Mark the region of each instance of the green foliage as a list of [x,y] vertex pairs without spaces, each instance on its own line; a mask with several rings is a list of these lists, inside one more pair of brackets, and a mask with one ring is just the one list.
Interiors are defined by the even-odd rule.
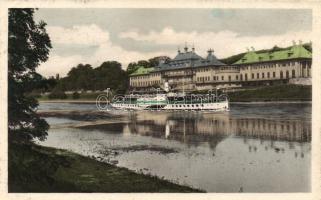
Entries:
[[41,84],[41,88],[42,88],[44,92],[50,91],[57,85],[58,81],[59,80],[53,77],[49,77],[48,79],[44,78],[43,79]]
[[80,98],[80,94],[78,92],[74,92],[72,95],[72,99],[79,99]]
[[170,58],[166,56],[162,56],[160,57],[156,57],[152,58],[147,61],[145,60],[141,60],[136,63],[137,62],[133,62],[129,63],[129,64],[126,71],[127,71],[128,74],[130,74],[134,72],[141,66],[146,67],[144,68],[154,67],[158,66],[161,59],[165,61],[165,62],[169,61]]
[[35,137],[41,139],[45,139],[49,126],[44,119],[42,119],[36,114],[36,110],[38,103],[34,97],[26,95],[41,85],[42,77],[34,70],[39,66],[41,62],[45,62],[48,58],[49,51],[51,47],[51,43],[45,28],[46,24],[42,21],[37,24],[33,19],[34,9],[17,9],[9,9],[8,43],[8,122],[9,140],[14,141],[30,140]]
[[60,90],[59,88],[55,88],[48,96],[49,99],[66,99],[67,97],[67,96],[64,91]]
[[223,59],[219,59],[220,61],[226,64],[232,64],[236,62],[242,58],[245,54],[246,53],[239,53],[241,54],[234,55]]
[[99,90],[104,90],[108,88],[118,92],[122,92],[126,91],[128,84],[128,76],[126,72],[121,68],[121,64],[115,61],[109,61],[102,63],[98,68],[93,68],[88,64],[80,64],[73,68],[69,71],[67,76],[59,80],[56,88],[63,91],[70,90],[90,90],[94,91]]
[[303,44],[303,47],[309,51],[310,52],[312,52],[312,43],[306,43],[308,44]]
[[127,169],[118,167],[105,163],[99,162],[93,159],[78,155],[64,150],[60,150],[31,144],[10,144],[9,158],[8,187],[9,192],[88,192],[202,192],[202,191],[185,186],[178,185],[154,176],[138,174]]

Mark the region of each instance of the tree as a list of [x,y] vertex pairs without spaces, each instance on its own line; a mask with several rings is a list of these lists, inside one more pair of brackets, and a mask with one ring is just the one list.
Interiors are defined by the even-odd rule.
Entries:
[[133,62],[132,62],[128,64],[127,70],[126,70],[128,74],[130,74],[136,71],[138,67],[137,63]]
[[37,115],[36,110],[38,103],[36,99],[26,94],[31,92],[37,83],[41,80],[35,70],[39,66],[41,62],[45,62],[48,58],[50,48],[52,48],[50,39],[45,29],[46,23],[42,21],[35,23],[33,19],[34,9],[9,9],[9,16],[8,43],[8,123],[9,141],[28,141],[35,137],[41,140],[46,138],[49,126],[46,121]]
[[96,78],[96,88],[100,90],[103,90],[107,88],[111,88],[113,90],[124,92],[127,88],[128,77],[126,72],[122,70],[121,65],[119,62],[113,61],[106,61],[108,62],[103,62],[100,66],[94,69],[95,70]]
[[143,66],[145,68],[155,67],[159,65],[159,64],[162,59],[165,63],[169,61],[171,59],[167,56],[157,56],[159,57],[154,57],[147,60],[149,61],[144,60],[140,60],[136,63],[137,62],[132,62],[128,64],[127,69],[127,74],[130,74],[136,71],[139,67]]
[[150,67],[154,67],[158,66],[161,60],[162,60],[166,63],[171,59],[167,56],[157,56],[159,57],[155,57],[148,60],[149,61],[149,65]]

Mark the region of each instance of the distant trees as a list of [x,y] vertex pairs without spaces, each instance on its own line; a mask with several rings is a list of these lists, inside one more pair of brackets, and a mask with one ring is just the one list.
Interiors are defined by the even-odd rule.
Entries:
[[[154,67],[159,65],[160,59],[167,61],[171,58],[164,56],[162,57],[155,57],[148,60],[142,60],[135,62],[129,63],[127,70],[125,71],[121,68],[121,64],[116,61],[108,61],[104,62],[99,66],[95,68],[88,64],[79,64],[71,69],[68,73],[67,76],[58,80],[56,79],[55,94],[58,91],[68,91],[93,90],[91,91],[104,90],[107,88],[109,88],[117,93],[125,93],[128,88],[129,82],[129,75],[135,71],[139,66],[150,67]],[[47,79],[47,82],[52,84],[55,81]],[[53,95],[54,97],[57,95]],[[74,97],[77,98],[77,96]]]
[[8,123],[9,141],[15,141],[19,142],[24,141],[29,141],[34,138],[45,139],[49,126],[45,120],[40,118],[37,114],[36,111],[38,104],[37,100],[31,95],[27,95],[36,89],[41,87],[43,79],[41,75],[37,74],[35,70],[40,64],[41,62],[45,62],[48,58],[49,51],[51,47],[50,39],[45,29],[46,23],[42,21],[36,24],[33,19],[34,9],[13,9],[9,9],[8,43]]
[[68,73],[66,77],[60,79],[55,89],[63,91],[69,90],[73,90],[77,91],[82,90],[105,90],[106,88],[110,88],[113,90],[121,93],[126,91],[128,83],[128,76],[126,72],[121,68],[121,64],[115,61],[108,61],[103,63],[99,67],[95,68],[88,64],[79,64],[71,69]]
[[160,60],[164,60],[165,62],[169,61],[170,58],[166,56],[158,56],[160,57],[155,57],[148,60],[149,61],[143,60],[141,60],[137,62],[133,62],[129,63],[128,67],[127,68],[127,73],[130,74],[137,70],[138,67],[142,66],[146,68],[158,66],[160,61]]
[[53,89],[52,91],[48,96],[49,99],[66,99],[67,97],[67,96],[64,91],[61,90],[57,88]]

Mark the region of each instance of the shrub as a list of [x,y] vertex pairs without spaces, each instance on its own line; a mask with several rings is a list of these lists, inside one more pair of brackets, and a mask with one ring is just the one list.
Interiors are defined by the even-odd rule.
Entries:
[[48,96],[49,99],[66,99],[67,97],[67,96],[64,91],[56,89],[54,89]]
[[72,98],[75,99],[79,99],[80,98],[80,94],[78,92],[74,92],[72,95]]
[[41,96],[41,92],[36,90],[34,90],[28,94],[26,94],[26,96],[34,98],[40,98]]

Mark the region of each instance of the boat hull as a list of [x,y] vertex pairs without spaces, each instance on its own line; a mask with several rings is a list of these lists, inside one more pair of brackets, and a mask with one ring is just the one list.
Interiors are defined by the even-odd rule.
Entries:
[[191,104],[169,104],[167,105],[162,109],[167,110],[188,110],[213,111],[229,111],[229,105],[228,101],[224,101],[224,102],[203,103]]
[[114,109],[127,110],[162,110],[183,111],[194,111],[229,111],[229,103],[228,101],[224,101],[222,102],[204,103],[184,104],[178,103],[180,104],[170,104],[162,105],[154,106],[156,105],[138,104],[128,104],[124,103],[112,104],[111,105]]

